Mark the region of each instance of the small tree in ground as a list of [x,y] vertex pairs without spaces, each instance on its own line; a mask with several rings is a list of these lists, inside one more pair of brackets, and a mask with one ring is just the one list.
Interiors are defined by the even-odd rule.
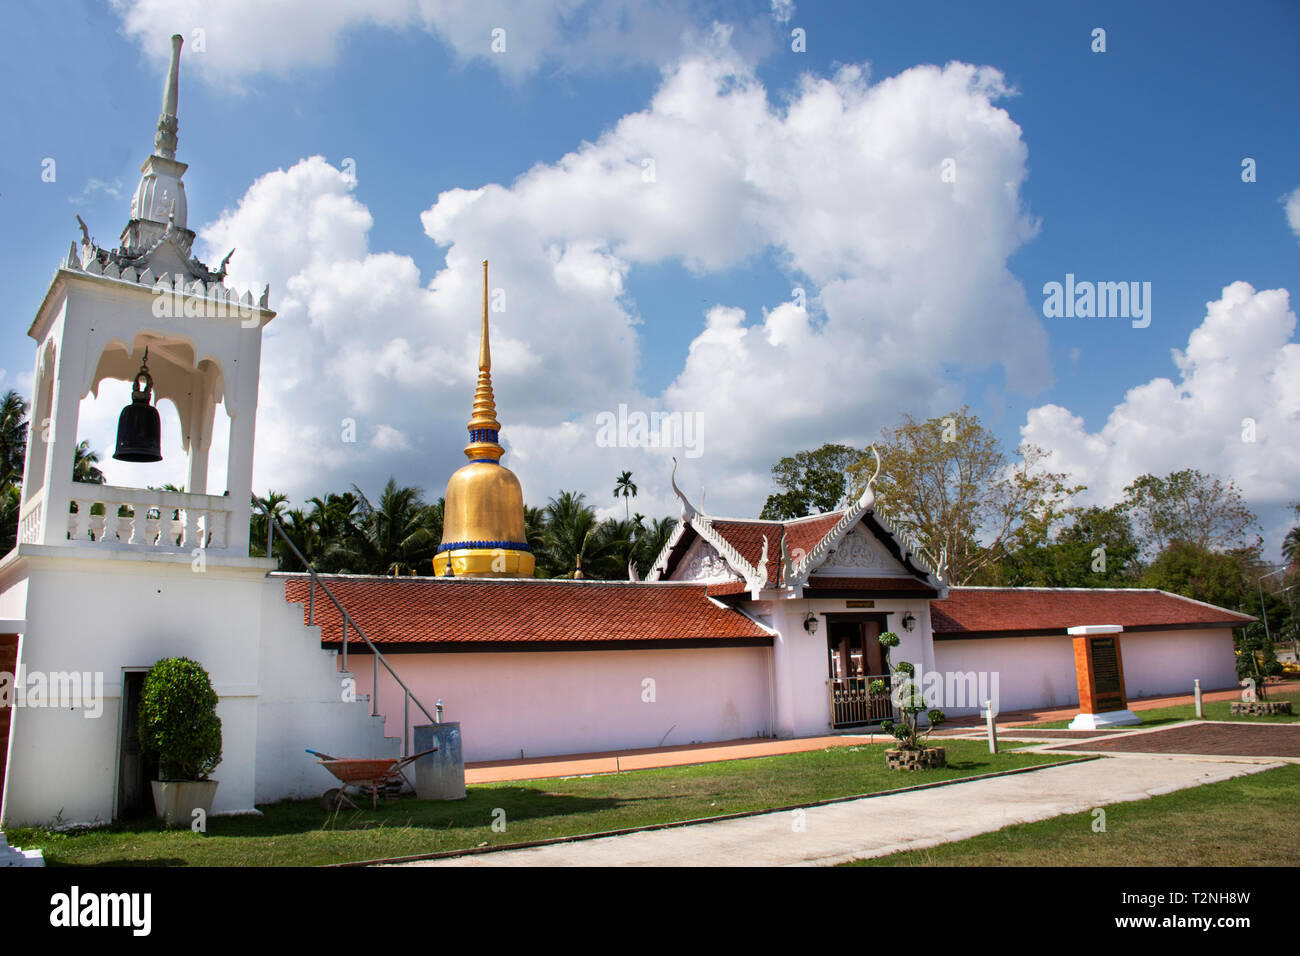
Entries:
[[1238,641],[1238,648],[1236,658],[1236,667],[1239,680],[1253,679],[1255,686],[1257,700],[1263,701],[1267,699],[1266,682],[1267,677],[1280,675],[1283,671],[1281,663],[1277,661],[1273,645],[1261,623],[1253,622],[1242,629],[1242,635]]
[[[893,735],[899,742],[899,749],[917,751],[925,749],[925,742],[931,732],[947,718],[944,712],[938,709],[926,710],[927,704],[921,689],[915,679],[915,669],[912,664],[903,661],[891,666],[893,677],[893,688],[891,695],[903,717],[902,721],[885,720],[881,722],[882,730]],[[901,640],[895,632],[886,632],[880,635],[879,641],[883,648],[897,647]],[[883,680],[874,680],[869,689],[873,697],[886,692]],[[922,734],[918,726],[919,716],[924,710],[930,725]]]

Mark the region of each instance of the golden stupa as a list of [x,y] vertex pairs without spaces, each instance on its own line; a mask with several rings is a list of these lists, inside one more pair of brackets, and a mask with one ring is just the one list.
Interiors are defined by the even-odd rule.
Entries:
[[437,576],[508,577],[533,577],[534,559],[526,540],[522,491],[517,476],[499,463],[505,449],[499,444],[499,430],[490,375],[487,260],[484,264],[483,306],[478,379],[468,428],[470,440],[464,451],[470,462],[454,473],[448,482],[445,498],[443,536],[433,563]]

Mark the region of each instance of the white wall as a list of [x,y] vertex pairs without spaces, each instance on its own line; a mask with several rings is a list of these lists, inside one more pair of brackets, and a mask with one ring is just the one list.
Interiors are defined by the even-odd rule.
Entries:
[[[339,782],[305,750],[309,749],[339,757],[368,757],[397,756],[400,752],[400,738],[384,736],[384,718],[369,716],[369,684],[341,673],[337,653],[320,649],[320,628],[303,626],[302,606],[285,602],[283,579],[265,578],[261,587],[261,626],[255,796],[259,804],[282,799],[319,796]],[[353,678],[355,702],[347,702],[344,678]]]
[[[998,712],[1028,709],[1042,709],[1078,705],[1078,692],[1074,666],[1072,639],[1065,637],[1032,637],[1028,638],[943,640],[934,642],[935,671],[943,675],[946,687],[948,673],[987,673],[986,684],[991,692],[995,689]],[[950,717],[973,714],[980,709],[980,701],[961,707],[957,701],[943,700],[940,707]]]
[[[831,710],[828,687],[829,675],[826,614],[889,614],[888,625],[900,638],[899,646],[890,650],[891,663],[906,661],[920,669],[932,666],[928,601],[877,600],[871,609],[849,609],[845,599],[824,599],[773,601],[757,609],[755,613],[771,614],[774,628],[780,631],[774,653],[776,688],[776,732],[778,737],[800,737],[826,734],[832,729]],[[802,623],[810,610],[819,616],[817,634],[809,635]],[[908,611],[918,620],[910,633],[902,627],[901,620]]]
[[[687,744],[771,735],[768,688],[769,650],[763,647],[620,650],[386,654],[387,660],[431,712],[440,698],[444,704],[444,720],[461,722],[465,760],[475,761]],[[402,736],[404,694],[381,666],[379,700],[381,711],[388,716],[387,734]],[[370,693],[372,659],[366,654],[348,658],[360,692]],[[428,722],[418,708],[411,705],[411,725]],[[653,680],[654,702],[646,701],[646,680]]]
[[258,567],[224,567],[211,558],[202,574],[192,570],[188,559],[173,562],[141,561],[133,554],[119,552],[103,558],[77,559],[83,548],[24,546],[29,559],[25,616],[28,627],[20,642],[19,663],[28,672],[78,671],[102,674],[105,701],[101,717],[87,718],[81,710],[17,707],[13,709],[2,823],[15,825],[48,823],[60,817],[63,822],[91,823],[111,821],[115,808],[120,727],[120,700],[123,668],[147,668],[164,656],[187,656],[205,666],[219,697],[218,713],[223,725],[223,760],[212,776],[220,782],[213,810],[247,809],[253,807],[259,590],[266,570]]
[[1237,684],[1234,649],[1231,628],[1123,634],[1121,637],[1121,652],[1127,693],[1131,698],[1192,693],[1195,679],[1199,678],[1204,691],[1235,688]]
[[51,547],[23,545],[20,558],[0,574],[0,605],[28,622],[19,647],[19,662],[26,672],[86,671],[103,675],[103,714],[87,719],[82,710],[18,707],[13,709],[2,824],[105,823],[113,818],[117,793],[123,668],[147,668],[164,656],[187,656],[202,663],[219,697],[223,759],[211,777],[219,781],[214,812],[244,811],[280,798],[319,795],[335,780],[305,752],[305,747],[342,756],[396,755],[398,742],[383,738],[381,719],[368,717],[368,703],[344,701],[335,653],[320,649],[318,629],[303,627],[300,607],[284,603],[282,581],[265,577],[269,561],[209,557],[202,573],[193,569],[188,554],[173,560],[146,559],[129,551],[104,553],[70,545]]
[[[940,672],[987,672],[996,676],[1000,712],[1076,707],[1079,699],[1072,637],[1049,637],[953,640],[935,642],[935,668]],[[1123,633],[1120,644],[1127,696],[1131,699],[1192,692],[1194,680],[1200,678],[1204,691],[1236,686],[1235,659],[1230,629],[1214,629]],[[977,712],[978,704],[973,707],[943,707],[950,717]]]

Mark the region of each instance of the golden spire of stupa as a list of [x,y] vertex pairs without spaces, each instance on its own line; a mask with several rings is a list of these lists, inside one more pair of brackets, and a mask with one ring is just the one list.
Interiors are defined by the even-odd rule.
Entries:
[[483,301],[478,369],[478,376],[471,416],[468,425],[471,440],[464,450],[470,461],[499,461],[505,451],[498,441],[500,425],[496,418],[496,410],[490,372],[491,364],[489,336],[488,299],[488,260],[483,261]]
[[488,306],[488,261],[483,262],[483,305],[477,381],[468,429],[470,440],[464,450],[470,461],[451,476],[445,494],[443,539],[434,560],[435,575],[511,577],[532,577],[535,562],[527,543],[524,523],[522,493],[517,477],[499,462],[505,451],[498,441],[500,430],[491,383]]

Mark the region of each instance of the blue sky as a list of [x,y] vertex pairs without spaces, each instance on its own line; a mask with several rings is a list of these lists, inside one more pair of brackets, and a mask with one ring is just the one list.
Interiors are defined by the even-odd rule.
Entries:
[[[709,511],[756,514],[768,490],[766,469],[778,456],[833,440],[865,441],[905,413],[924,418],[968,402],[1011,448],[1028,437],[1104,501],[1140,472],[1199,466],[1239,482],[1275,542],[1300,473],[1294,304],[1262,292],[1297,288],[1299,241],[1285,201],[1300,188],[1300,125],[1295,122],[1300,7],[1293,4],[795,3],[621,3],[610,28],[588,3],[442,6],[383,0],[366,19],[345,3],[282,3],[260,23],[256,5],[124,0],[27,6],[11,12],[11,52],[0,65],[5,148],[0,153],[1,250],[8,265],[0,362],[6,387],[29,388],[33,345],[24,332],[81,215],[104,246],[119,233],[156,124],[166,35],[183,33],[179,158],[188,163],[189,222],[213,261],[236,245],[235,275],[270,284],[280,316],[268,331],[256,480],[303,497],[356,482],[372,490],[389,474],[437,493],[458,462],[471,390],[468,345],[457,329],[475,322],[467,263],[497,259],[512,307],[493,324],[502,343],[495,376],[507,441],[530,502],[575,487],[612,512],[612,477],[632,467],[648,514],[670,511],[665,453],[596,447],[590,422],[619,403],[706,414],[706,453],[688,463],[688,488],[707,486]],[[1152,320],[1044,318],[1042,286],[1069,273],[1082,280],[1151,282]],[[607,160],[672,136],[659,155],[664,200],[610,213],[565,156]],[[973,198],[958,214],[915,184],[917,156],[942,158],[949,145],[976,158],[956,175]],[[791,106],[813,107],[807,83],[833,87],[840,107],[868,99],[847,146],[835,125],[789,123]],[[389,303],[347,319],[288,292],[326,278],[337,301],[360,288]],[[808,323],[760,350],[751,344],[796,286],[808,290]],[[311,225],[292,214],[328,194],[371,223],[335,222],[321,203]],[[308,355],[316,375],[347,378],[333,405],[301,385]],[[999,72],[961,85],[917,69],[956,62]],[[351,407],[369,441],[338,449],[328,436]],[[405,374],[380,354],[394,337],[422,355]],[[439,197],[491,184],[502,187],[464,211]],[[83,434],[101,446],[112,411],[87,418]],[[1262,439],[1243,450],[1235,422],[1258,419]],[[328,177],[351,157],[356,183],[342,189]],[[687,81],[686,63],[701,64],[718,86]],[[709,372],[735,349],[736,379]],[[680,124],[674,110],[700,107],[705,122]],[[489,51],[493,25],[506,29],[506,53]],[[794,165],[766,169],[775,142]],[[57,160],[56,182],[41,182],[44,158]],[[1241,181],[1243,158],[1256,160],[1256,182]],[[806,31],[806,53],[790,50],[793,29]],[[1091,51],[1096,27],[1106,30],[1106,52]],[[738,312],[706,328],[713,308]],[[279,169],[262,196],[252,186]]]

